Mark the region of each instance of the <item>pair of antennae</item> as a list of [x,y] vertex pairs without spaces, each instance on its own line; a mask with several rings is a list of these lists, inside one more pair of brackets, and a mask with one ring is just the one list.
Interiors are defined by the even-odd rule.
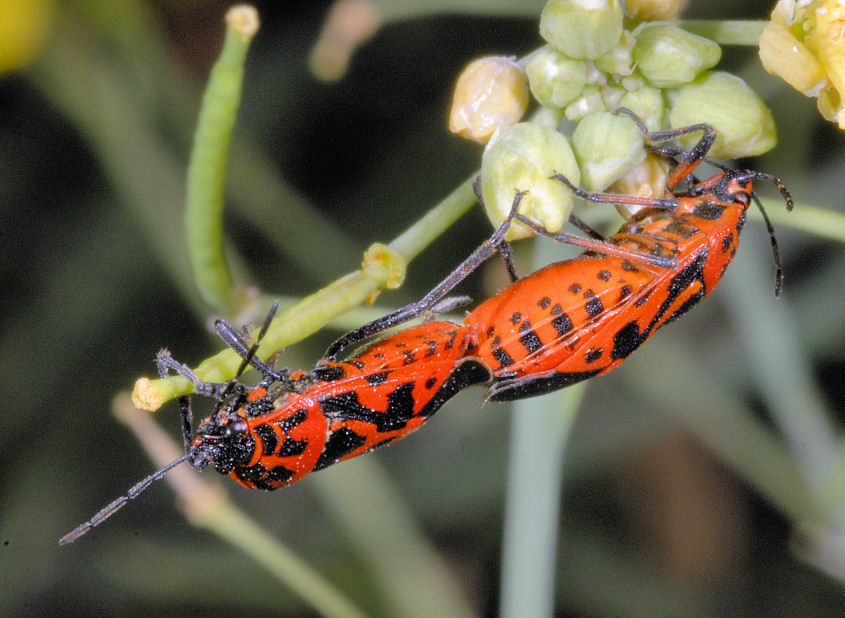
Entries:
[[[253,344],[248,347],[243,338],[231,324],[224,319],[215,320],[215,331],[221,339],[243,358],[242,362],[233,379],[223,384],[210,384],[202,381],[186,366],[178,363],[168,355],[159,355],[160,370],[166,375],[168,369],[172,369],[191,380],[197,392],[211,396],[222,402],[232,393],[232,389],[240,375],[251,365],[264,375],[265,380],[288,383],[287,372],[278,372],[257,358],[255,354],[277,310],[278,302],[275,302],[269,312]],[[60,539],[58,545],[65,545],[73,542],[103,522],[149,487],[153,483],[161,479],[171,470],[185,461],[194,464],[191,460],[195,453],[190,444],[191,420],[190,404],[188,398],[179,398],[182,410],[186,453],[157,470],[134,485],[123,495],[104,507],[91,518]]]

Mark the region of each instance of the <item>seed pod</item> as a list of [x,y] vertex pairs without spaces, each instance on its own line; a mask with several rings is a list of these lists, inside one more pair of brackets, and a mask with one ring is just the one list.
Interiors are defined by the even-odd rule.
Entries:
[[523,117],[528,104],[528,91],[524,74],[519,65],[511,59],[500,57],[486,57],[471,62],[460,75],[456,85],[451,108],[449,125],[450,131],[471,140],[485,145],[498,127],[515,124]]
[[540,104],[554,108],[563,108],[580,94],[586,81],[586,67],[584,61],[569,58],[552,48],[548,47],[531,56],[525,67],[531,92]]
[[637,69],[655,86],[662,88],[676,87],[690,82],[703,71],[716,65],[721,57],[721,50],[718,44],[711,40],[698,36],[672,25],[654,25],[643,28],[636,34],[637,40],[632,53]]
[[[771,113],[764,103],[741,78],[723,72],[706,72],[691,83],[682,87],[671,96],[670,126],[675,128],[706,122],[717,131],[718,135],[709,155],[715,158],[734,158],[759,155],[773,148],[777,142],[776,127]],[[701,135],[688,135],[679,139],[685,148],[689,148],[699,139]]]
[[623,13],[618,0],[549,0],[543,10],[540,21],[540,35],[556,49],[572,58],[593,59],[605,54],[615,46],[619,41],[622,30]]
[[[522,199],[519,212],[535,220],[549,232],[558,232],[569,216],[574,204],[574,196],[564,184],[550,177],[556,172],[563,173],[572,183],[580,183],[580,175],[574,154],[567,138],[556,130],[539,126],[535,123],[520,123],[502,129],[490,140],[483,153],[481,173],[481,192],[487,214],[493,225],[498,227],[510,212],[516,191],[529,191]],[[506,240],[514,240],[532,236],[534,232],[522,224],[514,223],[507,232]]]
[[642,135],[636,125],[630,117],[606,112],[598,112],[587,116],[580,121],[572,135],[573,145],[580,166],[582,183],[587,189],[594,191],[602,191],[613,182],[626,174],[645,158]]

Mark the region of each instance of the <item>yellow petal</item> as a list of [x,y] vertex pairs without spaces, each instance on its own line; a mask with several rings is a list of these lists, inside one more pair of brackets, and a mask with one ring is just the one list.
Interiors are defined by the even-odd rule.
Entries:
[[828,79],[838,92],[841,98],[845,90],[845,6],[838,0],[824,0],[815,12],[816,18],[816,25],[814,37],[818,52],[819,59],[826,70]]
[[766,27],[759,41],[759,56],[764,67],[768,72],[780,77],[796,90],[808,96],[816,96],[826,81],[825,70],[822,65],[803,44],[796,39],[785,25],[772,21]]

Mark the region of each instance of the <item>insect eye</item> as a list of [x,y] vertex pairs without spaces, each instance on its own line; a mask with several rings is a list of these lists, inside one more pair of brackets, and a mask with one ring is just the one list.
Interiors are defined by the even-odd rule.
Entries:
[[246,422],[242,420],[238,420],[226,426],[224,433],[224,437],[235,437],[244,435],[247,431],[248,427]]

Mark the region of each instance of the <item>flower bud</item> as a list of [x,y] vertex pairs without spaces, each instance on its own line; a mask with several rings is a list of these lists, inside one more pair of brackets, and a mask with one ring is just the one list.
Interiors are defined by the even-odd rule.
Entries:
[[659,89],[648,87],[643,87],[639,89],[629,92],[622,96],[619,102],[619,107],[623,107],[629,109],[643,121],[650,131],[656,131],[662,129],[665,112],[665,108],[662,94]]
[[[609,192],[640,197],[658,198],[663,197],[668,173],[672,166],[671,162],[667,158],[648,151],[645,159],[638,165],[609,187]],[[616,204],[617,211],[625,218],[629,218],[645,206],[625,204]]]
[[449,127],[451,131],[467,139],[483,144],[488,141],[498,127],[517,123],[523,116],[528,104],[528,92],[524,74],[518,64],[510,59],[502,57],[486,57],[474,61],[467,66],[459,77],[455,89],[450,115]]
[[563,108],[580,94],[586,81],[586,67],[584,61],[568,58],[551,47],[546,47],[530,57],[525,68],[531,91],[539,103],[547,107]]
[[556,49],[572,58],[592,59],[601,56],[616,46],[621,36],[623,14],[618,0],[549,0],[543,10],[540,21],[540,35]]
[[373,243],[365,252],[361,267],[363,274],[377,282],[380,288],[387,289],[395,289],[401,286],[406,276],[407,262],[397,251],[382,243]]
[[644,21],[653,20],[669,20],[678,18],[681,13],[688,3],[688,0],[626,0],[626,12],[629,18]]
[[[550,177],[558,171],[575,184],[579,184],[580,176],[574,154],[567,138],[555,130],[539,126],[534,123],[520,123],[515,125],[504,127],[490,140],[483,154],[481,172],[481,191],[486,212],[493,225],[498,227],[509,214],[517,191],[529,191],[522,197],[519,212],[533,219],[550,232],[558,232],[568,218],[574,204],[574,196],[564,184]],[[535,232],[515,221],[510,227],[505,238],[511,240],[529,237]]]
[[645,158],[642,135],[631,117],[598,111],[583,118],[575,129],[572,136],[573,145],[581,170],[581,182],[588,190],[601,191],[627,173]]
[[637,69],[655,86],[663,88],[676,87],[690,82],[701,72],[716,65],[721,57],[721,50],[718,44],[711,40],[698,36],[672,25],[652,25],[642,29],[636,34],[637,40],[632,53]]
[[628,93],[624,88],[608,85],[601,89],[602,100],[604,101],[606,111],[607,110],[614,110],[621,106],[619,103],[623,96]]
[[602,71],[610,75],[621,77],[632,75],[634,63],[632,56],[632,52],[636,41],[635,37],[628,30],[623,30],[619,43],[608,52],[594,60],[595,66]]
[[596,86],[586,86],[578,98],[565,108],[565,117],[569,120],[575,122],[589,114],[607,109],[600,91]]
[[[702,123],[710,124],[717,132],[717,138],[709,154],[715,158],[734,158],[759,155],[773,148],[777,141],[776,128],[771,112],[751,88],[740,78],[724,72],[706,72],[691,83],[680,88],[673,96],[670,115],[670,127],[675,128]],[[701,137],[695,134],[682,137],[680,141],[688,149]]]

